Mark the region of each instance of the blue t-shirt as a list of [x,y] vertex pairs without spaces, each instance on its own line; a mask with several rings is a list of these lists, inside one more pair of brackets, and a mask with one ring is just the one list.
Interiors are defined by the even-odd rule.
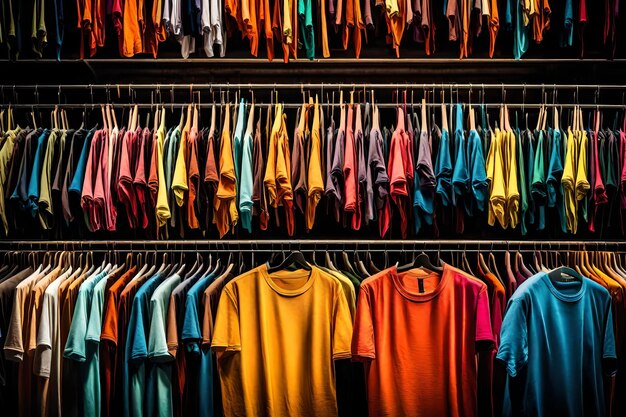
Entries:
[[553,130],[549,129],[552,137],[549,169],[546,184],[548,200],[548,207],[556,207],[559,216],[562,233],[567,233],[567,227],[563,192],[561,180],[563,172],[563,162],[561,140],[561,131],[557,129]]
[[436,192],[440,197],[444,206],[449,206],[452,201],[452,166],[450,152],[449,133],[447,129],[443,129],[440,142],[439,150],[435,166],[435,176],[437,180],[437,185]]
[[38,212],[38,201],[40,193],[41,176],[42,168],[47,141],[50,134],[50,130],[45,129],[39,137],[33,162],[32,172],[29,183],[28,190],[28,207],[30,212],[33,217],[36,217]]
[[515,409],[515,415],[539,417],[565,416],[572,417],[606,416],[603,387],[603,374],[611,375],[615,372],[616,355],[610,295],[606,289],[589,279],[564,281],[551,279],[548,274],[542,272],[533,276],[520,285],[509,301],[502,325],[500,346],[496,357],[505,364],[508,374],[504,403],[503,416],[510,416]]
[[92,128],[88,133],[83,145],[78,162],[74,176],[70,185],[67,192],[72,192],[76,193],[81,194],[85,173],[89,150],[91,143],[91,141],[95,133],[96,129]]
[[146,360],[148,356],[148,340],[150,328],[150,316],[149,312],[151,296],[155,290],[167,276],[157,273],[143,284],[137,292],[132,302],[131,312],[128,325],[128,330],[125,349],[125,359],[123,369],[123,401],[124,417],[140,417],[144,416],[143,402],[146,384]]
[[214,408],[212,383],[213,377],[213,362],[211,348],[201,348],[201,342],[202,338],[200,322],[203,314],[202,303],[202,297],[204,292],[217,276],[214,272],[209,275],[201,279],[188,291],[185,306],[185,314],[182,335],[183,342],[186,344],[186,351],[194,355],[199,355],[199,368],[197,374],[197,385],[198,391],[197,396],[199,417],[211,417]]
[[468,169],[466,151],[465,140],[463,128],[463,117],[462,108],[460,104],[455,105],[456,115],[454,135],[455,160],[452,181],[454,191],[453,196],[453,203],[456,207],[459,200],[464,204],[466,211],[469,215],[468,204],[465,197],[468,195],[470,179]]
[[478,133],[474,128],[469,133],[467,146],[468,159],[467,157],[469,172],[471,174],[472,200],[470,207],[470,214],[473,214],[473,207],[476,207],[480,212],[484,212],[486,199],[488,194],[488,183],[486,171],[485,160],[482,147],[482,143]]

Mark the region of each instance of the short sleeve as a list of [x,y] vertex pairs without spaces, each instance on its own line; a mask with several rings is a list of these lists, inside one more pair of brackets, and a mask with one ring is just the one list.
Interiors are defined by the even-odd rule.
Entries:
[[490,308],[489,303],[487,287],[483,284],[478,294],[476,310],[476,330],[475,341],[481,347],[485,349],[489,349],[493,347],[494,340],[491,322]]
[[[145,328],[143,318],[144,310],[140,304],[142,300],[136,294],[131,312],[131,317],[128,328],[128,339],[127,343],[130,347],[130,353],[127,359],[130,362],[134,362],[144,360],[147,356],[147,348]],[[134,323],[133,327],[130,325]]]
[[85,337],[87,330],[88,313],[87,296],[86,291],[79,291],[79,292],[76,304],[69,331],[68,337],[63,355],[66,358],[81,362],[85,362],[86,358],[86,350]]
[[370,360],[376,358],[375,339],[374,327],[373,323],[369,292],[367,287],[363,287],[360,291],[356,310],[351,349],[353,358],[363,360]]
[[49,378],[50,374],[51,358],[52,352],[51,329],[55,323],[53,323],[52,308],[54,308],[53,303],[52,296],[46,292],[44,295],[39,325],[36,342],[37,344],[37,349],[35,355],[34,373],[39,376],[46,378]]
[[167,362],[173,360],[174,358],[169,352],[167,343],[165,323],[163,317],[165,316],[163,303],[157,298],[153,297],[150,302],[151,304],[151,320],[148,344],[148,356],[152,361],[159,362]]
[[339,282],[337,282],[335,298],[335,302],[333,308],[333,359],[348,359],[351,357],[350,346],[352,332],[353,330],[352,321],[347,299],[343,291]]
[[603,370],[606,375],[613,376],[617,371],[617,366],[615,342],[614,330],[611,306],[611,302],[609,301],[606,308],[603,343],[602,349],[603,365]]
[[515,377],[520,369],[528,362],[528,341],[526,312],[522,301],[518,299],[510,301],[505,314],[502,326],[500,341],[500,346],[496,358],[504,363],[508,372],[511,376]]
[[218,352],[241,351],[241,341],[239,315],[239,310],[236,301],[229,288],[225,287],[219,301],[213,333],[212,346],[213,350]]

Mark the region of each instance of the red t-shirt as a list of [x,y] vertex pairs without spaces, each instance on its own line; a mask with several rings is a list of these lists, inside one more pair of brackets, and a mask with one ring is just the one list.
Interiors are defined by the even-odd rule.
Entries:
[[471,417],[476,415],[477,401],[477,373],[476,354],[483,348],[492,348],[494,339],[491,326],[487,285],[451,266],[445,264],[442,274],[416,269],[399,274],[395,266],[364,280],[360,288],[352,342],[352,357],[365,362],[369,414],[373,416],[431,416]]

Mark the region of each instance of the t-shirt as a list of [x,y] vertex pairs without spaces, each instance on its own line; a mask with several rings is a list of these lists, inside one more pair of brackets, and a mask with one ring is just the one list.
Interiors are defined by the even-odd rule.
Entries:
[[5,184],[9,174],[8,169],[13,157],[13,152],[15,145],[15,139],[17,135],[22,129],[18,128],[17,129],[8,131],[5,135],[6,139],[0,151],[0,219],[3,233],[6,235],[8,232],[8,224],[5,203]]
[[232,150],[233,146],[230,134],[230,104],[226,104],[225,112],[226,116],[224,122],[220,143],[219,162],[219,182],[214,202],[215,215],[213,221],[217,226],[221,238],[230,230],[235,228],[239,216],[236,203],[236,176]]
[[418,269],[400,273],[395,266],[364,280],[360,288],[352,344],[352,358],[365,361],[369,414],[397,416],[473,416],[476,412],[477,372],[476,353],[482,349],[491,347],[494,341],[490,319],[489,301],[486,284],[445,263],[441,275]]
[[444,128],[441,132],[440,144],[434,169],[435,176],[437,181],[436,193],[440,198],[443,206],[449,206],[452,202],[452,180],[453,170],[450,153],[450,140],[448,130]]
[[[509,301],[502,326],[500,347],[497,356],[505,365],[509,374],[508,387],[503,415],[538,416],[566,415],[571,416],[605,416],[605,394],[603,390],[603,376],[615,374],[616,356],[610,294],[606,289],[587,278],[572,280],[554,280],[545,273],[539,273],[521,284]],[[513,387],[517,388],[514,397]]]
[[496,127],[492,140],[486,164],[487,170],[487,177],[490,183],[490,190],[488,218],[488,224],[492,227],[497,219],[503,228],[507,228],[509,223],[509,218],[506,212],[507,204],[507,184],[508,178],[505,174],[505,143],[504,136],[507,134]]
[[34,364],[34,373],[46,379],[41,385],[41,393],[42,401],[41,416],[51,415],[62,416],[61,405],[61,347],[60,343],[59,288],[62,282],[73,274],[71,266],[46,288],[43,297],[36,342],[37,346]]
[[127,328],[127,336],[125,348],[125,359],[123,371],[123,384],[122,388],[124,417],[141,417],[145,415],[144,404],[144,398],[146,387],[147,366],[146,368],[148,337],[150,332],[150,318],[149,309],[150,299],[155,290],[167,276],[157,273],[146,281],[137,291],[132,301],[132,306]]
[[432,225],[434,212],[434,197],[437,183],[433,169],[431,151],[431,147],[429,143],[429,136],[427,131],[421,131],[416,137],[418,150],[417,161],[414,180],[414,196],[413,200],[414,212],[415,232],[419,234],[422,224],[422,219],[427,225]]
[[333,360],[349,358],[349,344],[352,326],[348,305],[339,281],[313,266],[310,270],[268,272],[268,267],[264,264],[230,281],[223,289],[218,308],[211,346],[217,352],[225,415],[275,415],[330,416],[337,415]]
[[252,232],[252,225],[253,203],[252,197],[254,184],[253,169],[253,141],[254,111],[254,104],[252,104],[248,118],[246,130],[243,136],[240,152],[241,152],[241,164],[239,180],[239,198],[238,205],[241,218],[242,227],[250,233]]
[[317,96],[316,96],[310,140],[310,154],[308,167],[307,178],[306,226],[307,230],[312,230],[315,219],[316,209],[319,202],[324,191],[324,185],[322,171],[322,151],[321,134],[324,134],[320,130],[320,110]]
[[110,287],[106,288],[105,303],[103,310],[102,329],[100,337],[100,361],[103,373],[101,380],[102,415],[105,417],[112,415],[112,403],[116,395],[116,389],[120,389],[116,384],[120,371],[117,359],[118,351],[119,325],[123,323],[119,309],[124,308],[121,304],[121,295],[128,283],[134,278],[137,271],[136,266],[133,266],[114,282]]
[[409,200],[410,201],[408,186],[407,170],[412,173],[413,167],[408,168],[408,163],[406,155],[407,151],[408,135],[404,129],[405,118],[403,110],[398,107],[398,124],[392,136],[389,154],[388,173],[390,180],[390,193],[391,199],[395,204],[400,215],[402,239],[406,239],[408,228]]
[[[101,310],[104,288],[110,264],[105,270],[91,276],[80,286],[69,332],[63,355],[68,359],[79,362],[80,375],[83,382],[79,397],[79,410],[85,415],[100,416],[100,391],[98,345],[93,343],[88,343],[96,330],[99,339],[100,332],[96,322],[101,320]],[[90,314],[94,313],[93,322]]]
[[28,209],[33,218],[37,216],[39,208],[38,203],[40,194],[41,176],[42,168],[47,146],[48,139],[52,131],[45,129],[38,139],[35,154],[33,161],[32,171],[28,187]]
[[[29,267],[4,280],[0,284],[0,346],[4,347],[8,335],[8,331],[12,317],[11,315],[14,304],[17,285],[24,280],[33,274],[33,269]],[[3,348],[0,352],[0,403],[7,415],[18,415],[18,384],[9,382],[17,380],[17,364],[10,362]]]
[[366,175],[366,223],[370,221],[378,220],[379,237],[384,237],[389,229],[391,215],[388,195],[389,193],[389,179],[387,172],[383,150],[383,138],[378,123],[379,121],[378,108],[374,107],[374,117],[375,123],[369,134],[369,147],[368,151]]
[[[460,207],[464,207],[467,213],[471,214],[468,209],[469,205],[467,199],[471,184],[470,183],[471,179],[468,167],[466,147],[465,138],[463,128],[463,117],[461,104],[456,104],[456,117],[454,135],[454,146],[455,152],[454,166],[452,178],[453,192],[453,205]],[[457,231],[462,233],[462,229]]]
[[467,163],[468,161],[468,170],[471,177],[472,197],[472,207],[476,207],[481,212],[483,212],[485,208],[485,203],[488,197],[488,182],[486,172],[485,161],[483,153],[482,144],[479,136],[476,130],[472,129],[469,133],[467,142],[468,154]]
[[165,417],[173,415],[172,380],[172,364],[175,358],[169,354],[166,336],[166,317],[172,290],[181,282],[181,278],[178,274],[174,274],[159,285],[150,298],[150,329],[147,348],[147,356],[154,363],[148,372],[145,402],[146,406],[146,416],[161,416]]
[[44,154],[42,158],[41,175],[40,179],[38,203],[39,218],[43,229],[48,230],[54,226],[53,218],[54,214],[51,191],[53,178],[52,170],[58,145],[57,144],[65,134],[66,131],[52,130],[48,139]]

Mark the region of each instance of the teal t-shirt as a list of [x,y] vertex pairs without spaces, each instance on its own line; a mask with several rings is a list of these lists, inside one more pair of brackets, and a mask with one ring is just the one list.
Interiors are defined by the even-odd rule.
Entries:
[[[556,203],[556,187],[560,182],[560,174],[558,177],[558,183],[552,182],[549,193],[546,182],[546,177],[545,162],[546,156],[544,152],[545,146],[545,133],[542,129],[535,132],[537,139],[534,161],[533,174],[531,181],[531,194],[537,213],[537,230],[541,231],[545,229],[545,219],[546,205],[553,208]],[[562,175],[562,166],[560,172]],[[553,174],[557,175],[558,171]],[[554,181],[557,181],[556,176]]]
[[178,274],[174,274],[159,285],[150,298],[150,325],[147,356],[153,363],[149,368],[146,387],[146,415],[151,417],[155,416],[162,417],[171,417],[173,413],[172,380],[172,363],[175,359],[168,351],[166,330],[167,326],[167,314],[169,306],[170,296],[174,288],[181,282],[181,278]]
[[517,415],[521,416],[546,417],[558,416],[579,417],[606,416],[603,386],[603,376],[615,374],[616,366],[616,355],[610,295],[606,289],[589,279],[562,281],[553,280],[545,273],[538,273],[520,285],[509,301],[502,325],[500,344],[496,358],[503,362],[508,372],[505,394],[503,416]]
[[100,279],[94,288],[86,336],[87,356],[87,376],[84,382],[84,405],[85,415],[97,417],[101,416],[101,394],[100,371],[99,345],[102,326],[104,302],[107,279]]
[[242,146],[244,130],[246,118],[246,109],[245,100],[242,98],[240,102],[238,111],[237,112],[237,119],[233,139],[233,157],[235,168],[235,172],[236,180],[238,187],[238,196],[239,194],[239,187],[241,171],[241,164]]
[[301,34],[302,44],[306,57],[312,61],[315,57],[315,38],[313,22],[312,5],[312,0],[298,0],[298,17]]

